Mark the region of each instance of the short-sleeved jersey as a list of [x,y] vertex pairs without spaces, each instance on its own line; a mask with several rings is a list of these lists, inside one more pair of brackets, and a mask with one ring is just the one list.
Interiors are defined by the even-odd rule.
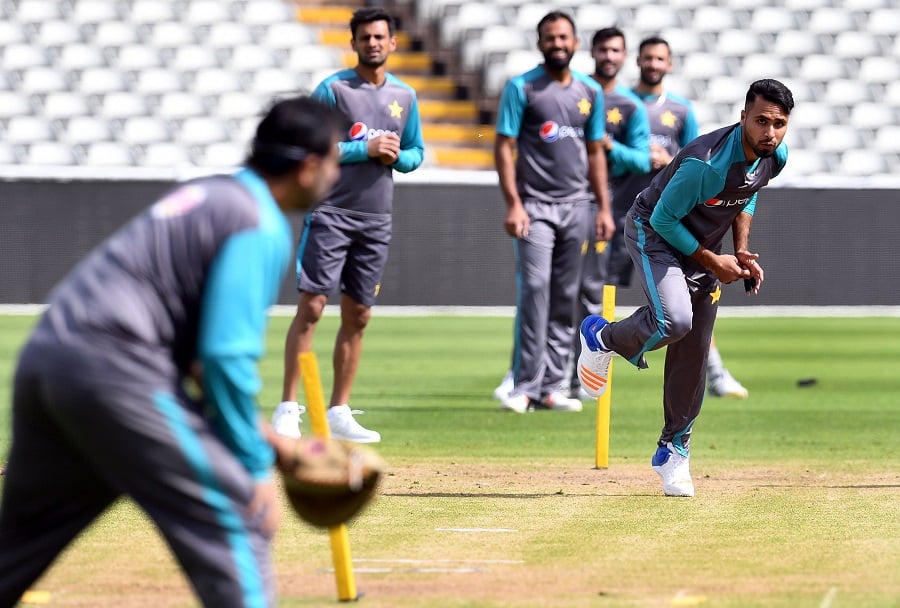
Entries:
[[669,165],[656,175],[649,186],[637,197],[632,211],[639,217],[649,221],[654,230],[681,253],[690,256],[701,244],[712,251],[719,251],[723,238],[739,212],[754,213],[758,191],[781,172],[786,163],[788,151],[783,141],[771,156],[748,163],[742,144],[742,126],[738,123],[703,135],[695,139],[680,151]]
[[[388,72],[385,82],[377,86],[360,77],[354,69],[346,69],[328,77],[317,86],[311,96],[339,109],[348,117],[352,124],[344,140],[339,143],[341,168],[340,177],[321,205],[374,214],[390,214],[392,210],[393,188],[392,169],[407,173],[419,167],[424,159],[424,146],[417,97],[414,90]],[[367,140],[387,132],[399,135],[401,151],[398,160],[391,166],[385,166],[377,159],[369,158],[367,151]]]
[[186,376],[195,360],[203,364],[204,390],[220,437],[255,476],[267,475],[272,462],[272,451],[258,433],[255,397],[261,386],[256,365],[263,352],[268,308],[275,303],[291,258],[292,230],[261,177],[247,168],[232,176],[212,176],[187,182],[175,188],[112,235],[79,263],[51,293],[48,307],[32,339],[77,345],[86,341],[120,354],[121,365],[144,370],[151,378],[178,378]]
[[612,149],[608,154],[609,175],[611,184],[615,187],[615,182],[630,174],[647,174],[650,169],[649,147],[650,143],[650,128],[646,108],[641,100],[623,85],[616,85],[612,91],[604,94],[604,102],[606,118],[605,130],[615,142]]
[[572,70],[572,80],[566,86],[549,77],[542,64],[521,75],[511,78],[505,86],[499,105],[496,132],[500,135],[517,139],[516,177],[519,194],[523,201],[531,200],[543,202],[580,202],[594,200],[588,179],[587,155],[585,142],[601,140],[605,135],[603,94],[599,85],[587,75]]

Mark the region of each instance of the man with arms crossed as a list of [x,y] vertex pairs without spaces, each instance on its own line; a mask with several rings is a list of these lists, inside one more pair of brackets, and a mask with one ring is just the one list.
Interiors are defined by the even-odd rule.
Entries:
[[[594,314],[585,318],[580,326],[582,349],[578,363],[578,378],[590,396],[599,397],[607,388],[609,363],[615,353],[642,369],[647,366],[644,353],[667,346],[663,388],[664,424],[651,465],[661,475],[666,496],[694,496],[694,488],[689,467],[691,428],[700,411],[703,399],[707,357],[722,284],[745,278],[748,291],[756,294],[764,278],[757,254],[749,251],[750,228],[759,190],[782,171],[787,159],[787,148],[783,141],[794,104],[791,92],[779,81],[764,78],[750,85],[739,122],[701,136],[689,143],[637,198],[626,219],[625,241],[648,302],[628,317],[614,323]],[[723,237],[731,228],[735,254],[721,254]]]
[[[536,407],[554,410],[581,411],[581,402],[560,392],[573,339],[573,313],[578,290],[583,254],[590,228],[596,231],[597,240],[608,240],[614,229],[608,194],[605,151],[601,143],[604,136],[603,94],[599,86],[588,76],[568,69],[577,45],[575,26],[570,16],[554,10],[542,18],[537,27],[539,47],[545,62],[524,74],[509,79],[502,94],[498,112],[495,161],[507,210],[503,227],[514,240],[519,288],[513,350],[514,389],[501,400],[501,408],[522,414]],[[591,204],[595,197],[599,204],[595,222],[591,222]]]
[[[282,511],[272,476],[273,446],[282,460],[292,458],[289,443],[273,435],[267,443],[255,401],[261,382],[256,364],[263,353],[268,308],[275,302],[291,259],[292,235],[283,210],[309,208],[338,178],[336,144],[347,123],[338,112],[308,97],[277,102],[260,123],[246,165],[233,175],[208,176],[178,186],[98,246],[52,292],[47,309],[22,350],[14,379],[12,443],[0,507],[0,606],[11,607],[75,537],[121,496],[129,496],[155,522],[204,606],[219,608],[274,607],[276,588],[269,548]],[[185,383],[195,383],[190,395]]]
[[355,12],[350,22],[351,44],[358,56],[357,67],[336,73],[319,84],[312,96],[342,110],[354,122],[345,140],[339,143],[341,177],[318,209],[307,216],[297,253],[299,303],[286,337],[282,402],[273,414],[272,423],[278,433],[299,437],[301,407],[295,401],[300,378],[298,353],[311,351],[315,331],[331,292],[341,289],[341,320],[333,352],[334,380],[327,418],[333,438],[362,443],[380,442],[380,434],[357,423],[349,406],[350,395],[360,358],[364,331],[369,322],[387,260],[392,225],[393,171],[410,172],[422,165],[424,150],[416,92],[386,71],[385,63],[396,46],[393,18],[380,8],[363,8]]

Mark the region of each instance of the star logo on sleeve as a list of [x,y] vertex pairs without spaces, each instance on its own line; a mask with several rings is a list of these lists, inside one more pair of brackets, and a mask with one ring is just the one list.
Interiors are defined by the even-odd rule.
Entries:
[[606,120],[609,124],[617,125],[623,120],[623,116],[618,107],[613,107],[607,111]]
[[578,103],[578,107],[580,114],[585,115],[589,115],[591,111],[592,106],[591,102],[586,99],[587,98],[582,98]]
[[676,123],[676,118],[674,114],[670,111],[666,111],[666,112],[662,114],[660,118],[661,122],[664,126],[670,127],[674,127]]
[[397,100],[395,100],[387,107],[390,111],[390,116],[393,118],[401,118],[403,109],[399,104]]
[[711,304],[716,304],[719,302],[721,295],[721,286],[717,284],[715,291],[710,293],[711,299]]

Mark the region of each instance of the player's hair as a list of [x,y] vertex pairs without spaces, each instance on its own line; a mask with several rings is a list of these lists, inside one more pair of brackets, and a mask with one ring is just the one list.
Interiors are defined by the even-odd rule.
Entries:
[[638,50],[639,54],[643,51],[645,47],[650,46],[657,45],[661,44],[666,46],[667,50],[671,53],[671,49],[669,44],[667,40],[659,36],[651,36],[642,40],[639,45]]
[[349,24],[352,36],[355,39],[358,26],[378,21],[386,21],[388,26],[390,35],[394,35],[396,23],[394,18],[382,8],[378,7],[367,7],[356,10],[353,14]]
[[280,100],[274,103],[258,125],[246,164],[264,175],[277,176],[290,172],[309,155],[327,156],[336,137],[349,128],[349,122],[342,112],[308,96],[300,96]]
[[577,34],[576,26],[573,18],[568,14],[562,11],[555,10],[546,14],[538,23],[536,29],[539,40],[540,38],[542,27],[547,23],[551,23],[563,19],[567,21],[572,25],[573,33]]
[[773,79],[761,79],[752,83],[747,92],[745,102],[745,108],[749,107],[759,96],[766,100],[779,106],[786,114],[790,114],[794,106],[794,100],[791,91],[784,84],[777,80]]
[[606,41],[613,38],[622,38],[624,43],[626,39],[624,32],[616,27],[607,27],[599,30],[592,36],[591,46],[593,47]]

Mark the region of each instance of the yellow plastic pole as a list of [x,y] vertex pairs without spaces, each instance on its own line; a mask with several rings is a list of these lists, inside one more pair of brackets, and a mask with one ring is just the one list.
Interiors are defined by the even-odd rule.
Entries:
[[[321,380],[316,355],[311,352],[304,352],[297,355],[306,399],[308,413],[313,435],[319,437],[328,438],[330,434],[326,416],[326,411]],[[354,601],[359,599],[354,576],[348,531],[346,525],[342,524],[328,529],[339,601]]]
[[[607,469],[609,462],[609,442],[613,364],[611,359],[609,366],[607,383],[605,392],[598,398],[597,407],[596,442],[595,459],[595,467],[599,469]],[[612,285],[605,285],[603,289],[603,301],[602,316],[609,321],[615,320],[615,307],[616,287]]]

